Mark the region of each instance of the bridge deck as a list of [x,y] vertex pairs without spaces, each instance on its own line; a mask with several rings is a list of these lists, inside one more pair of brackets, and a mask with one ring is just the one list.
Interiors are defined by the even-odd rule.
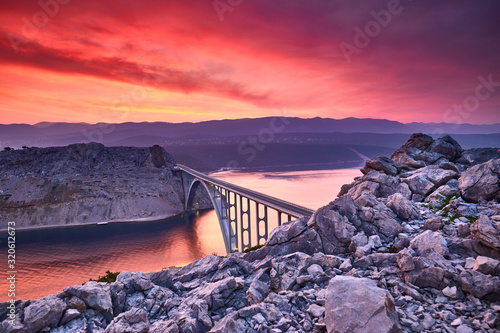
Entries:
[[242,196],[264,204],[276,210],[298,218],[299,217],[310,216],[315,212],[308,208],[298,205],[264,194],[236,185],[221,180],[207,175],[183,165],[178,164],[182,171],[186,172],[199,179],[208,182],[226,189]]

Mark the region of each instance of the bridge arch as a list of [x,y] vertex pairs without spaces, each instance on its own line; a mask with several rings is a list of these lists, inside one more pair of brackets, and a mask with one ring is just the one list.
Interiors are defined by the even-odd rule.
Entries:
[[193,210],[193,201],[197,192],[200,187],[204,188],[208,195],[211,201],[219,222],[225,245],[227,253],[230,253],[238,250],[237,245],[232,239],[234,238],[234,231],[230,227],[229,219],[227,215],[227,208],[228,204],[223,196],[213,184],[208,183],[195,177],[189,182],[189,187],[186,187],[185,200],[185,211]]
[[[245,188],[223,181],[180,164],[175,171],[180,171],[184,190],[185,199],[184,206],[186,211],[192,210],[195,196],[199,188],[203,188],[208,194],[218,218],[227,253],[244,250],[251,247],[254,239],[258,244],[262,244],[267,240],[269,233],[269,218],[268,209],[277,212],[277,225],[281,225],[283,214],[290,221],[293,217],[298,218],[312,215],[313,211],[307,208]],[[253,236],[252,225],[255,227]]]

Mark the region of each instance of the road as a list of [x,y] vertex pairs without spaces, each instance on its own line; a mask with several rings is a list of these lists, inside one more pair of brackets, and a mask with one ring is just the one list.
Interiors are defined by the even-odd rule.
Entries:
[[297,218],[301,217],[310,216],[315,212],[308,208],[285,201],[262,193],[258,192],[236,185],[217,179],[183,165],[179,164],[181,170],[188,173],[197,178],[210,183],[216,185],[260,203],[264,204],[269,207]]

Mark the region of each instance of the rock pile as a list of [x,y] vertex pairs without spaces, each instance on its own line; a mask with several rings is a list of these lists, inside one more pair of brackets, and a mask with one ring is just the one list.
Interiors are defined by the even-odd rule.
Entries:
[[[63,292],[34,301],[17,301],[16,306],[16,322],[14,327],[6,321],[7,303],[0,305],[1,331],[18,332],[44,330],[54,332],[358,332],[497,332],[500,328],[500,207],[497,194],[500,159],[476,162],[473,154],[466,154],[450,136],[435,140],[418,133],[392,155],[391,159],[380,157],[367,161],[361,177],[343,188],[339,198],[319,210],[309,219],[300,219],[285,224],[273,231],[264,247],[252,252],[221,257],[211,255],[190,264],[175,272],[167,270],[150,274],[122,272],[113,284],[91,282],[67,288]],[[477,182],[470,182],[471,177],[488,184],[475,188]]]

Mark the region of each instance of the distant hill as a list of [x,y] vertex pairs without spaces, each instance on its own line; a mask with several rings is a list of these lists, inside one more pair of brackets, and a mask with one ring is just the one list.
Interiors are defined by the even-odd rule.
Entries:
[[106,144],[128,139],[132,137],[149,136],[171,139],[184,139],[201,136],[227,137],[274,133],[288,134],[295,133],[329,133],[340,132],[344,133],[407,134],[418,132],[430,134],[487,134],[500,133],[500,124],[484,125],[432,123],[411,123],[407,124],[383,119],[368,119],[348,118],[342,119],[316,118],[306,119],[290,117],[268,117],[264,118],[207,121],[196,123],[181,123],[151,122],[111,124],[61,123],[41,123],[34,125],[19,124],[5,125],[0,125],[0,145],[5,146],[9,145],[13,146],[32,143],[42,146],[65,145],[75,143],[95,141]]
[[[0,151],[4,146],[19,149],[24,146],[33,147],[65,146],[70,144],[96,142],[111,146],[124,146],[147,147],[157,144],[164,147],[173,154],[178,161],[202,170],[214,170],[225,167],[232,161],[245,168],[256,168],[280,165],[317,165],[330,168],[360,165],[364,161],[352,149],[368,157],[386,155],[406,142],[412,133],[421,132],[438,136],[444,133],[452,133],[454,138],[466,149],[480,147],[498,147],[500,142],[500,124],[487,125],[419,123],[406,124],[382,119],[360,119],[354,118],[338,119],[318,118],[306,119],[287,117],[269,117],[265,118],[207,121],[198,123],[132,122],[118,124],[50,123],[0,125]],[[253,153],[257,153],[255,158],[249,159]]]

